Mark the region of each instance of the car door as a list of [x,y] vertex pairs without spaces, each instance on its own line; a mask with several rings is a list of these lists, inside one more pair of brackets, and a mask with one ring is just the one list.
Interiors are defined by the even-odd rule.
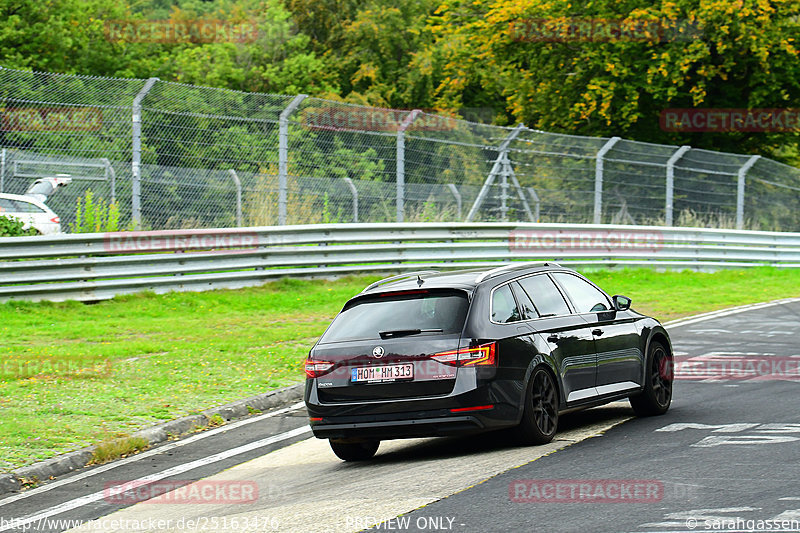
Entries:
[[509,282],[492,289],[490,314],[491,330],[490,335],[496,340],[500,362],[498,366],[498,379],[519,382],[523,382],[535,347],[533,332],[525,321],[524,307],[518,304]]
[[599,394],[603,395],[640,387],[644,357],[639,348],[639,335],[633,322],[633,318],[629,313],[614,311],[612,302],[605,293],[586,280],[574,274],[562,272],[551,274],[568,296],[580,317],[588,323],[594,340],[597,357],[597,371],[596,386]]
[[565,399],[568,403],[588,399],[596,396],[596,364],[595,345],[590,328],[582,317],[572,312],[565,298],[556,285],[545,273],[517,279],[519,286],[534,305],[538,318],[527,323],[547,342],[551,355],[556,363]]

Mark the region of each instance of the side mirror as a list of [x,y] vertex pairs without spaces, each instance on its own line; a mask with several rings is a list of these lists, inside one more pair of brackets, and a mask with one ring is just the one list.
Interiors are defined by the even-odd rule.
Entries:
[[620,295],[614,295],[612,298],[615,310],[620,311],[625,311],[629,309],[632,302],[630,298]]

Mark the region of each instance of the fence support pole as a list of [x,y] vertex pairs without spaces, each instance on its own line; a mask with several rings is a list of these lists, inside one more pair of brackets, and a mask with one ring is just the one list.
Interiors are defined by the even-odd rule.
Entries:
[[104,163],[106,175],[110,178],[110,187],[111,201],[112,203],[116,201],[116,188],[115,183],[116,179],[116,175],[115,171],[108,158],[101,158],[101,161]]
[[288,163],[288,119],[291,114],[308,95],[300,94],[295,97],[290,103],[281,113],[279,117],[279,197],[278,201],[279,207],[279,225],[285,225],[287,217]]
[[414,121],[421,112],[419,109],[413,109],[405,118],[398,128],[396,147],[396,218],[397,222],[404,222],[404,217],[405,178],[405,131]]
[[604,167],[604,158],[607,153],[615,144],[622,139],[619,137],[611,137],[600,149],[596,155],[595,178],[594,207],[593,220],[594,224],[600,224],[602,220],[602,203],[603,189]]
[[0,152],[0,193],[4,193],[4,180],[5,176],[6,158],[7,149],[3,148]]
[[501,142],[497,149],[498,155],[489,174],[469,212],[465,220],[467,222],[471,222],[488,194],[490,188],[496,177],[504,167],[504,164],[507,159],[507,152],[509,144],[518,136],[525,127],[524,124],[520,123],[510,131],[509,135]]
[[455,184],[450,183],[446,185],[453,195],[456,201],[457,207],[457,220],[460,220],[462,215],[462,197]]
[[744,225],[744,208],[745,186],[745,179],[747,173],[760,157],[759,155],[754,155],[748,159],[738,171],[737,176],[737,198],[736,221],[736,225],[737,229],[743,229]]
[[132,108],[132,187],[131,214],[134,225],[138,230],[141,226],[141,104],[143,99],[148,93],[159,78],[153,77],[148,79],[133,101]]
[[352,195],[353,211],[353,222],[356,223],[358,222],[358,192],[351,178],[345,177],[343,179],[348,186],[350,190]]
[[534,202],[534,222],[540,222],[540,199],[538,195],[533,187],[527,187],[527,189]]
[[235,170],[230,168],[228,171],[230,176],[234,183],[236,191],[236,221],[237,227],[243,227],[242,218],[242,189],[241,182]]
[[668,159],[666,166],[666,189],[665,212],[666,226],[673,226],[674,183],[674,167],[677,162],[685,153],[691,149],[691,146],[683,145]]

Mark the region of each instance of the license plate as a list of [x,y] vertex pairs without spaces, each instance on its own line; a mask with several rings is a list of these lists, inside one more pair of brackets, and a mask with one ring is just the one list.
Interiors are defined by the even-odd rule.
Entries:
[[413,364],[403,364],[399,365],[392,365],[355,368],[351,369],[351,382],[356,383],[367,383],[390,382],[401,380],[408,380],[413,379]]

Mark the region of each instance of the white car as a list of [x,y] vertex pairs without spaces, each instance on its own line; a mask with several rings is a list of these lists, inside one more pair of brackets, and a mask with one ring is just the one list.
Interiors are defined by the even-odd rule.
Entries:
[[12,217],[22,221],[26,229],[32,227],[40,233],[44,235],[60,233],[61,229],[60,219],[58,215],[38,199],[28,196],[0,193],[0,216]]

